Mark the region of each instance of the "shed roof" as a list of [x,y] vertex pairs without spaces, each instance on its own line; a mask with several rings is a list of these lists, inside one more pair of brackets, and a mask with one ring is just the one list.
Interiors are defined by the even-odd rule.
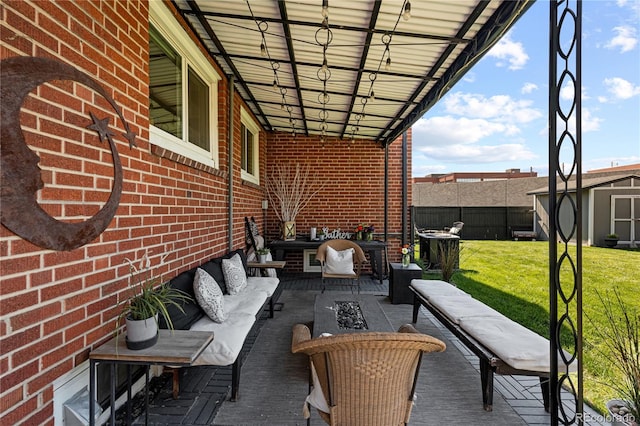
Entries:
[[[640,179],[640,175],[636,174],[625,174],[608,175],[590,178],[582,178],[582,188],[583,190],[597,187],[607,185],[625,180],[631,178]],[[529,192],[526,194],[533,195],[548,194],[550,189],[546,186]],[[576,183],[575,179],[569,180],[568,189],[571,193],[576,190]]]

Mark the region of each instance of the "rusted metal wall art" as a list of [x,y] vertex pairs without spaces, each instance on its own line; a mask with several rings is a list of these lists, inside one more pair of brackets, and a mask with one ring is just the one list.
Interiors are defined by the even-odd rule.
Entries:
[[0,125],[1,189],[0,218],[3,225],[14,233],[40,247],[60,251],[69,251],[85,245],[100,235],[107,227],[114,216],[121,197],[123,177],[121,162],[113,138],[114,133],[108,128],[109,117],[102,119],[90,112],[91,124],[86,128],[96,131],[101,142],[108,141],[113,159],[114,181],[111,193],[105,205],[92,217],[83,222],[71,223],[60,221],[51,216],[37,203],[36,192],[44,187],[39,166],[40,157],[32,151],[26,143],[20,124],[20,111],[25,100],[29,93],[43,83],[55,80],[66,80],[78,82],[92,89],[109,103],[120,119],[126,132],[122,135],[129,141],[129,147],[135,146],[135,136],[115,102],[100,84],[88,75],[67,64],[52,59],[36,57],[11,57],[0,62],[0,99],[2,104]]

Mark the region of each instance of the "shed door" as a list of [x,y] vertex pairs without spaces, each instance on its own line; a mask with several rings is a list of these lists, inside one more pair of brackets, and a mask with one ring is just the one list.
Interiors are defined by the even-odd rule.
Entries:
[[619,238],[619,243],[626,244],[633,246],[640,242],[640,196],[634,195],[613,195],[611,205],[611,230],[617,234]]

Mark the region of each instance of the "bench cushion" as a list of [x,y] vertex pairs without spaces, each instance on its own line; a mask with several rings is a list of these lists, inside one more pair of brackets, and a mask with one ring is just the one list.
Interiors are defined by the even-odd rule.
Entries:
[[[528,371],[550,373],[549,340],[504,316],[501,315],[483,318],[480,322],[477,318],[461,318],[460,327],[484,345],[508,365],[516,369]],[[559,357],[558,367],[561,372],[564,366]],[[575,371],[575,362],[570,371]]]
[[263,291],[250,291],[245,290],[238,294],[232,295],[224,295],[224,305],[227,312],[235,314],[244,314],[253,315],[255,319],[261,312],[261,310],[268,297],[267,293]]
[[471,297],[469,294],[459,289],[453,285],[444,281],[438,280],[431,280],[413,279],[410,286],[420,293],[426,300],[429,300],[431,296],[439,295],[448,296],[460,296]]
[[216,323],[206,316],[191,326],[191,330],[198,331],[209,331],[214,333],[213,341],[208,345],[200,356],[195,360],[194,365],[213,365],[224,366],[233,364],[240,353],[246,337],[255,323],[255,316],[250,314],[232,313],[224,323]]
[[484,322],[484,317],[501,316],[501,314],[478,300],[471,297],[458,295],[454,296],[446,296],[436,295],[429,298],[429,303],[435,307],[445,315],[449,320],[455,324],[460,324],[460,320],[466,318],[482,318]]
[[244,291],[250,293],[257,291],[261,291],[266,292],[269,297],[273,295],[279,284],[279,278],[275,277],[247,277],[247,285]]

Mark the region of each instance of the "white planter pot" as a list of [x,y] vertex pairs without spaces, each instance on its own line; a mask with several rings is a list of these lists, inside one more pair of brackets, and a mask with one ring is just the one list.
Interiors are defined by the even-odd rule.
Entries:
[[266,263],[268,258],[268,254],[259,254],[258,257],[259,263],[263,263],[262,264]]
[[613,399],[608,401],[607,401],[606,405],[611,417],[610,420],[612,425],[619,426],[635,426],[639,424],[637,418],[634,422],[632,418],[623,418],[618,412],[617,408],[629,405],[624,401],[617,399]]
[[139,350],[148,348],[152,346],[157,342],[158,336],[158,315],[156,314],[154,318],[150,318],[143,320],[134,320],[127,317],[126,320],[126,343],[128,348],[134,350]]

